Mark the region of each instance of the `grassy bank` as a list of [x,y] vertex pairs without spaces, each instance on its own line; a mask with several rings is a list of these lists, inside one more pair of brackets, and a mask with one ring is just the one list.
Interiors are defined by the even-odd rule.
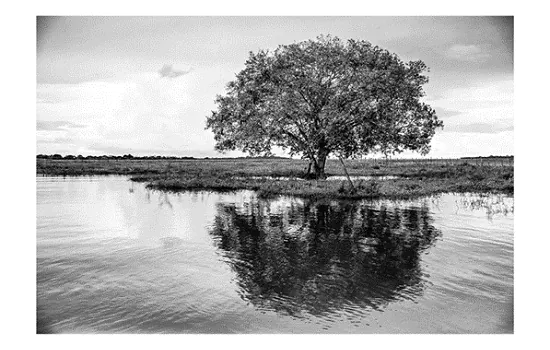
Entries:
[[[400,178],[388,180],[354,180],[355,192],[351,189],[348,181],[302,180],[308,161],[285,159],[232,159],[176,160],[63,160],[37,159],[37,174],[70,176],[85,175],[130,175],[133,181],[146,182],[148,187],[161,190],[175,191],[208,189],[221,191],[226,190],[249,189],[257,191],[262,195],[267,196],[282,194],[312,197],[353,198],[409,198],[446,192],[486,192],[514,194],[514,167],[488,163],[480,164],[470,161],[392,161],[388,163],[359,160],[345,161],[350,176],[396,176]],[[326,168],[327,176],[344,176],[344,171],[337,160],[328,160]],[[286,180],[278,180],[266,178],[256,178],[261,176],[291,178]]]

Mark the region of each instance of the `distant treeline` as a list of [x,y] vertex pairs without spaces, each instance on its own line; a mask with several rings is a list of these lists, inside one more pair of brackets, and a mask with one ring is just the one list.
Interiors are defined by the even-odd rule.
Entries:
[[248,157],[226,158],[211,158],[207,157],[203,158],[198,158],[187,156],[178,157],[176,156],[134,156],[130,154],[122,155],[124,156],[106,155],[94,156],[90,155],[86,156],[78,155],[67,155],[63,156],[59,154],[48,155],[40,154],[35,157],[38,159],[70,160],[117,160],[122,159],[129,160],[127,159],[136,160],[182,160],[205,159],[291,159],[277,156],[261,157]]
[[85,160],[83,159],[91,160],[89,159],[100,160],[108,160],[123,159],[146,160],[167,160],[190,159],[197,159],[193,157],[184,156],[182,157],[170,156],[134,156],[130,154],[125,155],[121,156],[109,155],[104,155],[96,156],[90,155],[86,156],[78,155],[69,155],[63,156],[59,154],[48,155],[41,154],[37,155],[37,159],[61,159],[74,160],[78,159]]
[[512,155],[501,156],[497,156],[489,155],[491,156],[487,156],[483,157],[482,156],[474,157],[462,157],[459,159],[502,159],[500,158],[508,159],[512,159],[515,157]]
[[[35,157],[39,159],[68,160],[118,160],[122,159],[126,160],[130,159],[133,160],[183,160],[206,159],[213,159],[211,160],[220,159],[291,159],[291,158],[275,156],[257,157],[246,157],[224,158],[210,157],[198,158],[187,156],[178,157],[176,156],[135,156],[128,154],[120,156],[114,155],[104,155],[96,156],[90,155],[86,156],[78,155],[67,155],[63,156],[59,154],[46,155],[44,154],[40,154]],[[459,158],[460,160],[507,159],[514,159],[514,155],[498,156],[492,156],[464,157]],[[405,161],[416,160],[414,159],[405,159],[395,158],[390,161]],[[422,159],[420,160],[424,161],[427,159]],[[438,160],[436,159],[430,159],[431,160]]]

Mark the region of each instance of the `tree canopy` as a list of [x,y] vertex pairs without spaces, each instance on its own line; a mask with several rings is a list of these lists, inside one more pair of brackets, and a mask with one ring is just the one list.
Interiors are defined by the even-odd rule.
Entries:
[[320,36],[316,39],[277,47],[276,51],[262,50],[256,53],[251,52],[244,69],[236,75],[236,79],[228,83],[225,96],[216,96],[217,110],[207,117],[207,128],[213,130],[217,151],[241,150],[252,155],[269,155],[274,145],[282,148],[292,155],[300,155],[313,163],[317,177],[323,177],[326,158],[332,154],[344,159],[380,152],[392,154],[410,150],[426,154],[430,148],[430,142],[437,128],[443,125],[432,108],[421,100],[425,94],[422,86],[428,82],[427,67],[421,60],[405,63],[396,55],[366,41],[349,39],[345,42],[336,37]]

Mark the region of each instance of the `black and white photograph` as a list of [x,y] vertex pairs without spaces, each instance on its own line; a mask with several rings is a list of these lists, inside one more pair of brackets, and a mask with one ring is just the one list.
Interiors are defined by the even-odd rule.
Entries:
[[514,334],[514,14],[493,16],[384,16],[350,15],[346,16],[116,16],[98,15],[36,16],[36,160],[36,260],[36,337],[45,334],[467,334]]

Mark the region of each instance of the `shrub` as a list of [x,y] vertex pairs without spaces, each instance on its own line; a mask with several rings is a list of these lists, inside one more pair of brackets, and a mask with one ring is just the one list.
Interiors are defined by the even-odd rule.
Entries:
[[376,195],[380,193],[380,185],[376,180],[372,180],[366,181],[360,180],[356,187],[357,191],[363,194],[370,195]]

